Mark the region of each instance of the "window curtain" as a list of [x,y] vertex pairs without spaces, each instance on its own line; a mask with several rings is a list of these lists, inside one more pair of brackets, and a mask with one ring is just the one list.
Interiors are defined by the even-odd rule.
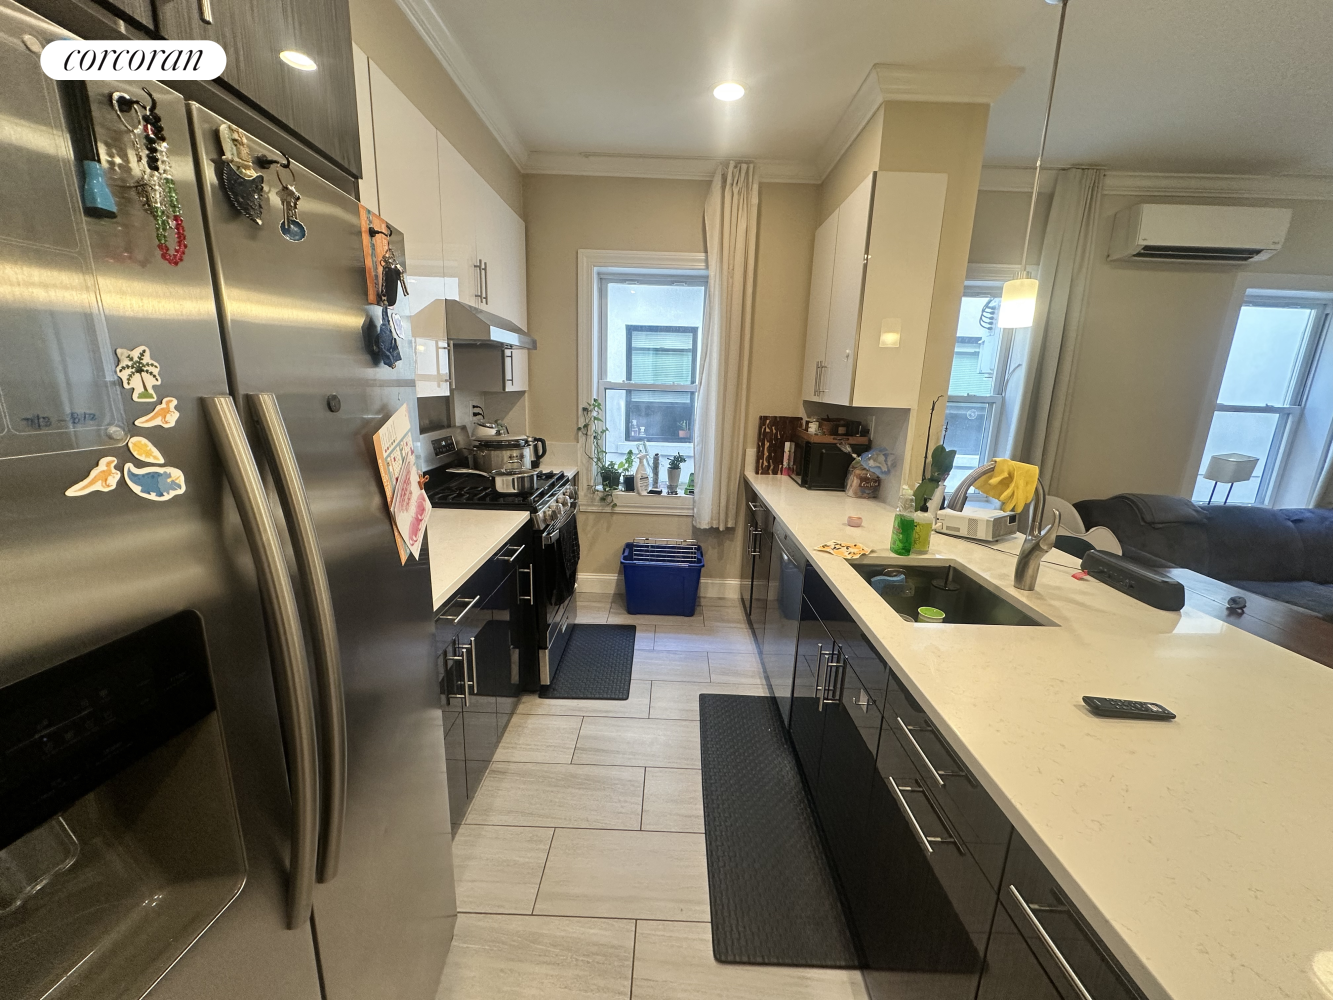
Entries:
[[744,457],[744,424],[752,335],[759,196],[755,164],[728,162],[718,166],[705,204],[704,225],[709,276],[703,334],[695,449],[694,524],[700,528],[728,529],[734,526]]
[[1021,418],[1014,423],[1006,453],[1040,468],[1040,475],[1050,492],[1058,494],[1062,453],[1081,338],[1085,305],[1096,251],[1094,244],[1105,171],[1091,168],[1071,168],[1059,173],[1041,252],[1038,271],[1039,289],[1033,327],[1029,330],[1022,370],[1023,382]]

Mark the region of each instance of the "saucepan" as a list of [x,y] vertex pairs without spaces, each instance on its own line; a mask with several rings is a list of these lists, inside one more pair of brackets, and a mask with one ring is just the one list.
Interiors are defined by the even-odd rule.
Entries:
[[498,492],[504,494],[529,494],[535,490],[537,481],[536,470],[510,467],[505,469],[490,472],[471,469],[458,469],[459,472],[486,477],[492,481],[493,488]]

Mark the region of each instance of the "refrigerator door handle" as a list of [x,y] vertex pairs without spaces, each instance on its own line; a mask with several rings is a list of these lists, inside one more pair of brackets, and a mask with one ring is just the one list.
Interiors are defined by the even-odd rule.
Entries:
[[286,568],[284,554],[255,461],[231,395],[202,397],[204,411],[246,534],[255,567],[262,602],[292,803],[292,824],[287,907],[288,928],[297,929],[310,920],[315,875],[319,818],[319,799],[315,721],[304,642],[295,594]]
[[274,393],[256,393],[246,397],[257,426],[266,457],[273,474],[301,578],[302,590],[311,623],[319,702],[320,737],[321,817],[317,878],[319,883],[331,882],[338,872],[344,826],[347,780],[347,731],[338,634],[326,569],[294,450]]

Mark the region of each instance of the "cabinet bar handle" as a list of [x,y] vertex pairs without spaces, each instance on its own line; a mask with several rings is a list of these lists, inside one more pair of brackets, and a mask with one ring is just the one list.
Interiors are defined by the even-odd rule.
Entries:
[[533,567],[522,567],[517,571],[520,575],[525,573],[528,574],[528,583],[529,591],[526,595],[522,593],[521,588],[518,598],[519,602],[533,604],[535,603],[535,586],[533,578]]
[[823,681],[824,661],[826,653],[821,643],[817,645],[817,662],[814,694],[816,702],[817,710],[822,712],[824,702],[823,691]]
[[213,22],[213,16],[211,4],[211,0],[198,0],[198,14],[199,18],[202,23],[211,25]]
[[483,304],[489,304],[489,289],[488,262],[482,261],[481,267],[483,294]]
[[1081,1000],[1094,1000],[1092,994],[1088,991],[1037,917],[1034,911],[1039,908],[1026,902],[1015,885],[1011,884],[1007,888],[1034,930]]
[[[928,856],[934,853],[933,844],[951,844],[957,849],[960,855],[966,855],[966,848],[939,806],[926,788],[912,783],[902,784],[890,775],[887,780],[891,791],[900,809],[908,820],[914,834]],[[903,792],[921,794],[948,836],[938,837],[926,835],[904,798]]]
[[750,546],[748,554],[752,556],[757,556],[761,554],[761,549],[762,529],[752,524],[749,529],[750,533]]
[[912,748],[931,778],[942,788],[945,783],[943,778],[933,765],[915,738],[912,729],[920,727],[909,727],[900,717],[896,717],[896,721],[906,736]]
[[[841,701],[845,679],[847,662],[842,648],[836,642],[830,652],[827,664],[827,672],[825,680],[825,689],[821,704],[837,704]],[[835,669],[840,671],[835,676]]]
[[467,602],[466,606],[457,615],[451,616],[445,613],[441,613],[436,620],[444,620],[456,623],[460,622],[472,608],[476,604],[480,601],[481,594],[470,599],[462,597],[455,598],[451,603],[449,607],[463,601]]
[[[454,644],[454,648],[458,650],[458,655],[446,656],[446,661],[450,663],[459,662],[463,664],[464,680],[462,687],[462,695],[465,707],[470,704],[468,694],[466,680],[466,657],[465,653],[466,647],[458,647],[455,639]],[[446,706],[450,703],[452,697],[457,697],[457,693],[452,693],[446,690]]]
[[[525,546],[522,544],[510,544],[495,557],[497,561],[503,561],[512,564],[524,550]],[[511,548],[514,551],[510,552]]]
[[472,265],[477,273],[476,291],[474,293],[474,297],[479,303],[484,304],[484,299],[482,289],[483,285],[482,283],[483,265],[479,258],[478,261]]
[[[478,693],[477,676],[477,656],[475,642],[475,635],[470,640],[466,649],[469,654],[467,658],[471,666],[471,689],[472,693]],[[467,674],[467,662],[465,662],[464,677],[464,688],[466,693],[468,685]]]

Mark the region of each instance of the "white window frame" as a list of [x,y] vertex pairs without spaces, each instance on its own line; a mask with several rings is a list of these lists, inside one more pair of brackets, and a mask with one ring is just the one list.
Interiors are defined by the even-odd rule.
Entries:
[[[1333,279],[1321,276],[1248,273],[1238,277],[1219,343],[1206,399],[1211,398],[1215,403],[1201,413],[1189,464],[1183,472],[1179,494],[1188,498],[1194,494],[1215,412],[1269,412],[1280,414],[1278,423],[1253,506],[1270,505],[1275,485],[1284,477],[1293,429],[1303,413],[1315,360],[1327,339],[1333,335]],[[1241,310],[1247,304],[1277,303],[1294,306],[1302,299],[1328,306],[1322,320],[1317,321],[1294,371],[1289,397],[1296,401],[1289,406],[1249,406],[1217,403]]]
[[[602,333],[605,322],[600,301],[599,276],[657,270],[667,279],[673,276],[696,278],[707,273],[706,255],[702,253],[578,250],[578,396],[575,425],[583,423],[581,408],[589,399],[601,398],[604,388],[640,388],[662,390],[662,385],[612,382],[604,381],[606,340]],[[592,465],[580,440],[579,466],[583,512],[683,515],[692,515],[694,499],[691,494],[646,496],[621,492],[615,494],[615,507],[599,502]],[[695,390],[697,399],[697,386],[704,348],[704,332],[701,327]],[[696,443],[700,431],[696,409],[695,437]]]
[[[1006,328],[1001,328],[1000,339],[995,363],[996,377],[1001,384],[1001,392],[988,395],[948,395],[945,403],[959,403],[986,406],[988,413],[989,426],[985,450],[979,459],[978,466],[983,465],[995,458],[1000,430],[1003,424],[1003,414],[1005,401],[1004,386],[1013,373],[1010,368],[1014,331]],[[968,264],[963,297],[968,297],[969,286],[974,290],[981,286],[992,286],[998,295],[1004,282],[1016,276],[1018,268],[1005,265],[988,265]],[[951,353],[951,372],[953,357]]]

